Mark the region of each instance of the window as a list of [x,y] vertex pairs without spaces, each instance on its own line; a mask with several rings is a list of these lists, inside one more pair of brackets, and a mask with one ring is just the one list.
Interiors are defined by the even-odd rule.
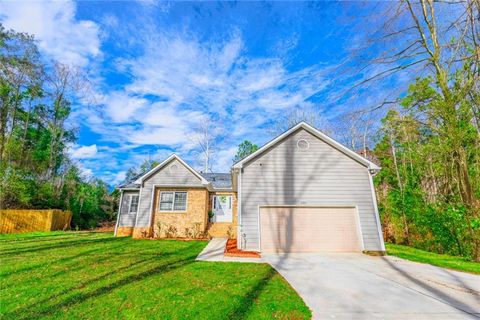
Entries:
[[177,192],[169,191],[167,192],[161,192],[160,196],[159,211],[186,211],[187,205],[187,192]]
[[230,196],[214,196],[213,199],[213,208],[216,209],[226,209],[226,204],[228,207],[228,209],[232,209],[232,197]]
[[128,212],[131,213],[137,213],[138,208],[138,204],[139,196],[137,195],[131,195],[130,197],[129,208]]

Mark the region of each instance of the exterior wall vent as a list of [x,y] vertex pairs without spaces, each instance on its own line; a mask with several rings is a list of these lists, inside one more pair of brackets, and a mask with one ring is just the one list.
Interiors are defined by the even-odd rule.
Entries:
[[305,150],[309,149],[309,142],[307,140],[303,139],[299,139],[297,142],[297,148],[302,149],[300,150]]

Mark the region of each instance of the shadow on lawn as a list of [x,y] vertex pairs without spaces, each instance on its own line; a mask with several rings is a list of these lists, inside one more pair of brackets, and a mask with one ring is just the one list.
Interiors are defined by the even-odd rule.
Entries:
[[33,312],[37,312],[35,308],[42,307],[46,303],[69,293],[75,290],[81,290],[89,285],[101,280],[107,277],[111,274],[119,272],[124,272],[133,267],[138,267],[145,263],[153,261],[152,257],[147,259],[143,259],[132,263],[122,267],[110,270],[105,274],[103,274],[79,283],[62,291],[55,293],[52,295],[43,299],[39,300],[34,303],[20,309],[15,310],[15,312],[12,312],[12,315],[17,313],[21,314],[29,311]]
[[54,234],[37,235],[17,234],[9,234],[0,236],[0,245],[17,244],[21,244],[35,242],[35,243],[56,240],[58,240],[58,237],[68,238],[72,238],[73,235],[76,238],[95,235],[99,233],[96,232],[61,232]]
[[44,245],[32,247],[16,249],[8,250],[1,252],[1,256],[10,256],[19,254],[30,253],[34,252],[35,253],[42,251],[60,248],[63,249],[63,248],[74,247],[85,246],[97,243],[104,243],[108,242],[119,241],[120,238],[116,238],[112,237],[113,238],[88,239],[77,239],[69,241],[63,241],[55,242],[55,244],[49,245]]
[[[68,268],[68,270],[62,270],[55,273],[50,276],[52,277],[56,277],[66,273],[66,272],[71,273],[80,270],[84,269],[84,266],[80,263],[73,261],[80,258],[84,258],[87,256],[95,256],[95,264],[98,264],[108,260],[111,260],[113,255],[121,261],[124,256],[115,252],[113,253],[105,253],[106,250],[115,250],[122,247],[125,244],[121,243],[114,246],[103,246],[99,248],[93,250],[85,251],[81,253],[74,256],[70,257],[63,258],[58,260],[59,263],[63,263],[71,261],[77,266],[73,268]],[[51,265],[58,264],[55,260]]]
[[[89,292],[79,292],[60,301],[50,304],[45,304],[53,299],[61,297],[70,293],[74,290],[81,290],[87,286],[103,279],[110,274],[115,274],[146,263],[153,263],[156,259],[152,257],[135,262],[123,267],[111,270],[106,274],[99,276],[79,284],[72,288],[67,289],[52,296],[20,309],[16,309],[5,317],[11,319],[27,319],[47,317],[56,313],[61,309],[67,308],[77,304],[85,302],[88,299],[98,297],[102,295],[107,294],[113,290],[142,280],[155,275],[167,273],[195,262],[197,251],[188,255],[180,259],[163,263],[137,274],[130,275]],[[188,251],[193,249],[191,247],[177,252],[174,254],[181,254],[182,251]],[[169,253],[161,256],[164,258],[175,253]]]
[[275,276],[276,272],[272,267],[269,270],[250,291],[248,291],[246,295],[242,298],[236,309],[231,312],[227,317],[227,319],[243,319],[250,313],[253,306],[257,301],[258,298],[273,276]]
[[[87,255],[94,254],[98,252],[104,252],[107,250],[114,250],[123,246],[124,246],[124,243],[121,243],[114,246],[110,246],[106,245],[93,249],[79,252],[79,253],[74,255],[58,259],[48,258],[46,262],[33,265],[26,267],[13,270],[9,272],[0,273],[0,277],[6,277],[10,276],[14,274],[16,275],[22,273],[27,272],[46,266],[51,266],[56,265],[67,262],[72,261],[79,258],[83,258]],[[105,254],[106,258],[96,260],[97,263],[102,261],[106,259],[112,255],[110,254]],[[83,267],[80,266],[79,268],[75,268],[74,270],[78,269]],[[51,275],[56,276],[57,274]],[[71,271],[73,269],[68,269]]]

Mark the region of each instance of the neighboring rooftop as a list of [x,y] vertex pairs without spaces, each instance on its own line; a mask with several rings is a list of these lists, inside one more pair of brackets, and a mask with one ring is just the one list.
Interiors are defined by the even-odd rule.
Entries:
[[200,175],[206,179],[207,181],[211,182],[212,186],[217,189],[228,189],[232,188],[232,183],[231,174],[229,173],[202,173],[201,171]]

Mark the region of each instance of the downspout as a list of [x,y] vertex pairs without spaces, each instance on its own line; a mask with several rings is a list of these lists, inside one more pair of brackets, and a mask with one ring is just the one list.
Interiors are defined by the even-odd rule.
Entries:
[[121,208],[123,201],[123,190],[121,190],[119,206],[118,208],[117,219],[114,234],[115,237],[117,235],[117,231],[119,224],[120,218]]

